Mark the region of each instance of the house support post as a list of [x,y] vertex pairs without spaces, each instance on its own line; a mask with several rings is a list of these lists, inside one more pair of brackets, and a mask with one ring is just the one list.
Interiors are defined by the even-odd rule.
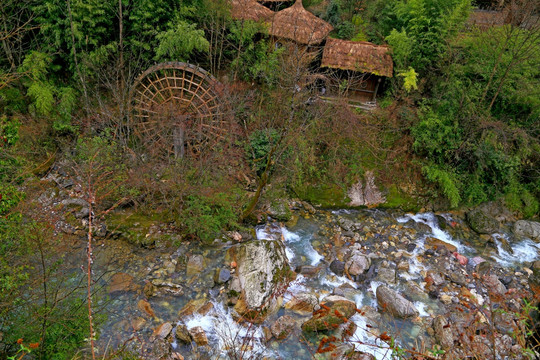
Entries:
[[375,102],[376,100],[376,98],[379,86],[381,82],[381,77],[378,77],[378,78],[375,89],[373,93],[372,102]]

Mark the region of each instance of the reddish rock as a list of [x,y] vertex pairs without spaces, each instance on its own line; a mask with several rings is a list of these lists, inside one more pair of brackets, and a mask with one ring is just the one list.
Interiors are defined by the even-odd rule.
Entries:
[[453,254],[456,259],[457,259],[460,264],[466,266],[468,262],[468,258],[456,252],[453,253]]

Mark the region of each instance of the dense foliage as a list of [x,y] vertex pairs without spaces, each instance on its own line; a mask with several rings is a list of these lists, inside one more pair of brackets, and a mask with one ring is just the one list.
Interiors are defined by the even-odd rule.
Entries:
[[[79,277],[63,266],[63,258],[51,250],[62,238],[50,235],[55,221],[27,208],[36,194],[29,191],[58,159],[69,162],[70,177],[96,181],[102,194],[95,211],[130,205],[143,211],[159,211],[187,237],[212,241],[225,229],[238,229],[273,179],[273,188],[327,206],[347,205],[346,188],[362,179],[367,170],[374,170],[388,191],[390,205],[404,206],[410,202],[398,188],[420,190],[433,198],[445,199],[447,207],[469,206],[501,198],[522,217],[538,217],[540,206],[540,28],[538,22],[538,1],[512,0],[513,17],[499,26],[472,26],[467,19],[478,2],[467,0],[357,0],[303,1],[314,13],[334,25],[333,37],[388,45],[392,51],[395,75],[381,87],[380,108],[370,113],[340,105],[313,104],[312,81],[320,72],[318,61],[296,47],[278,46],[266,35],[265,24],[233,20],[227,0],[6,0],[1,2],[0,57],[0,335],[0,358],[17,350],[12,346],[18,337],[42,342],[41,358],[67,359],[86,342],[80,331],[87,326],[78,285],[69,295],[43,286],[68,276],[75,285]],[[198,64],[224,80],[234,105],[229,115],[235,137],[227,146],[215,147],[207,158],[155,160],[132,152],[127,107],[129,88],[135,77],[156,61],[184,61]],[[26,286],[34,289],[31,296],[22,295]]]

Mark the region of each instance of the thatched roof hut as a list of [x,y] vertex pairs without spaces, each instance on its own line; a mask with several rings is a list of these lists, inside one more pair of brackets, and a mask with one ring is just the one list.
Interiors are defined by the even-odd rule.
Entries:
[[388,47],[377,45],[367,42],[358,42],[342,40],[338,39],[328,38],[323,53],[321,66],[326,67],[374,74],[379,76],[392,77],[393,73],[393,63]]
[[275,13],[271,10],[253,0],[231,0],[231,14],[234,19],[242,20],[265,21],[269,21]]
[[269,34],[275,37],[289,39],[301,44],[312,45],[321,43],[328,35],[334,29],[330,24],[314,15],[305,9],[302,4],[302,0],[296,0],[295,5],[275,13],[269,28]]

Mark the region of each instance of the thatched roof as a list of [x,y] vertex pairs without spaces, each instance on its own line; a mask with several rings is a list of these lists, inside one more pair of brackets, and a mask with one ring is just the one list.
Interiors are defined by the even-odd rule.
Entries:
[[393,73],[393,63],[388,47],[377,45],[367,42],[358,42],[342,40],[338,39],[328,38],[323,51],[322,66],[327,67],[375,74],[381,76],[392,77]]
[[330,24],[312,14],[303,7],[302,0],[298,0],[290,7],[275,13],[269,28],[269,34],[275,37],[289,39],[298,43],[310,45],[322,42],[334,28]]
[[265,21],[269,21],[275,13],[271,10],[253,0],[231,0],[231,14],[234,19],[242,20]]

